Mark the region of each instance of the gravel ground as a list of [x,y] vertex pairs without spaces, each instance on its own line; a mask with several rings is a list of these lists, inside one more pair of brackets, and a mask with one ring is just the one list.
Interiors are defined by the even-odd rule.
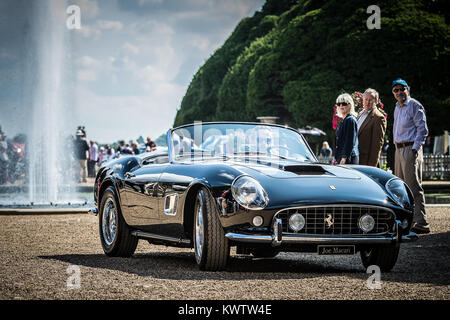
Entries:
[[0,299],[6,300],[23,299],[41,299],[45,300],[64,299],[126,299],[187,300],[219,299],[223,300],[246,299],[294,300],[307,299],[392,299],[406,300],[415,299],[450,300],[450,243],[449,239],[450,225],[450,207],[428,207],[428,213],[433,233],[423,236],[415,243],[403,244],[398,261],[392,272],[381,274],[381,289],[368,289],[367,282],[369,276],[363,268],[358,254],[353,256],[325,257],[312,254],[282,253],[273,259],[253,259],[247,256],[235,254],[233,249],[228,269],[224,272],[201,272],[196,267],[192,250],[151,245],[146,241],[141,240],[133,258],[109,258],[103,254],[98,235],[97,217],[86,214],[0,215]]

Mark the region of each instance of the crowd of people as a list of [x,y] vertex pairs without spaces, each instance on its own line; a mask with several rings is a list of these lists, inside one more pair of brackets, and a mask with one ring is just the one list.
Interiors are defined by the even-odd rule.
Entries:
[[[395,147],[395,163],[394,174],[406,182],[413,194],[415,206],[412,231],[418,233],[429,233],[430,229],[427,219],[425,208],[425,197],[422,182],[423,148],[427,141],[428,131],[425,110],[421,103],[410,96],[410,88],[405,80],[399,78],[392,81],[392,93],[396,101],[393,126],[393,136]],[[356,115],[353,97],[346,92],[337,97],[336,104],[338,116],[343,119],[336,130],[336,141],[334,154],[335,164],[357,164],[378,167],[387,125],[385,116],[379,112],[376,106],[379,96],[376,90],[370,88],[364,91],[363,102],[364,109]],[[331,156],[332,152],[328,145],[324,143],[319,157]]]
[[119,157],[122,155],[134,155],[139,154],[142,152],[151,152],[156,150],[156,143],[149,137],[147,137],[147,141],[144,148],[139,148],[138,142],[125,143],[125,141],[121,140],[116,151],[111,145],[107,144],[99,146],[92,140],[87,140],[85,128],[83,127],[78,127],[75,140],[74,141],[74,153],[79,166],[79,182],[87,182],[87,177],[95,177],[97,170],[103,163]]
[[16,135],[13,139],[8,138],[6,133],[2,129],[0,125],[0,184],[8,184],[13,183],[20,178],[24,178],[26,169],[25,156],[25,136],[22,134]]

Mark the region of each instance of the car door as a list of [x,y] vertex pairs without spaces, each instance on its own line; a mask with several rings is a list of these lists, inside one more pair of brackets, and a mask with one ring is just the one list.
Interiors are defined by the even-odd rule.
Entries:
[[127,190],[126,200],[128,210],[133,219],[133,225],[143,230],[156,233],[159,233],[159,226],[161,222],[159,203],[158,199],[164,196],[158,184],[159,178],[168,165],[166,161],[161,161],[161,156],[145,160],[139,168],[131,172],[125,174],[125,183]]
[[173,164],[165,169],[159,178],[159,189],[162,191],[158,199],[159,205],[159,209],[161,220],[161,234],[172,237],[180,238],[184,238],[183,214],[182,201],[179,200],[185,196],[189,186],[193,179],[190,175],[190,165],[182,164]]

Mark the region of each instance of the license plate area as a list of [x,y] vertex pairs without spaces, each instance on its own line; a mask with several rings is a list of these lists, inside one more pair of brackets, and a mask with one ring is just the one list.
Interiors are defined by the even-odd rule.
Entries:
[[320,245],[317,247],[317,251],[319,255],[351,255],[355,254],[355,246],[353,245]]

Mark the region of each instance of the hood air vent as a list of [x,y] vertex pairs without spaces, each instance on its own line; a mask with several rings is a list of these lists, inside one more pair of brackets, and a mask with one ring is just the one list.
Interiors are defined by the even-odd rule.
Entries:
[[290,172],[300,175],[322,175],[329,174],[322,166],[312,165],[287,165],[289,166],[284,166],[282,170]]

